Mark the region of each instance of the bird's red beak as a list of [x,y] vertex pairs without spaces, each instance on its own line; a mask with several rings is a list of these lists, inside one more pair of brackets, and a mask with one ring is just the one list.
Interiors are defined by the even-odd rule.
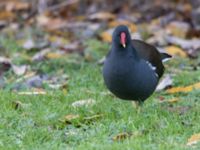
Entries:
[[126,33],[125,32],[121,32],[120,37],[120,41],[123,47],[125,48],[126,46]]

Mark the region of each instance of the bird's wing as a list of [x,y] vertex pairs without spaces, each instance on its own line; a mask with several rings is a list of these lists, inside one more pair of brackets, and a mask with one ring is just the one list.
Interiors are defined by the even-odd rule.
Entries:
[[138,40],[132,40],[132,44],[133,46],[136,50],[140,57],[147,61],[148,62],[154,67],[156,67],[155,70],[159,77],[159,78],[163,75],[164,71],[164,67],[162,63],[162,60],[164,60],[170,57],[171,57],[171,56],[165,53],[161,53],[153,46],[142,41]]

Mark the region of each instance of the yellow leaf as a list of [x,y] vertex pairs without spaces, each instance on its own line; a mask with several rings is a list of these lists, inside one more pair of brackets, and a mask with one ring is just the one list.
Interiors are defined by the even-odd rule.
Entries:
[[184,52],[185,51],[180,48],[175,46],[169,46],[165,48],[167,53],[168,53],[173,56],[175,55],[178,56],[185,57],[188,55]]
[[169,100],[166,102],[173,103],[177,102],[181,99],[178,98],[173,98]]
[[196,134],[194,134],[188,139],[187,146],[191,146],[191,145],[195,144],[200,141],[200,133]]
[[173,94],[174,93],[185,92],[189,92],[195,89],[200,89],[200,82],[198,82],[198,83],[184,87],[175,87],[167,90],[166,92],[169,93]]
[[108,33],[110,32],[104,31],[106,32],[101,33],[101,35],[100,35],[103,41],[106,42],[111,42],[112,40],[112,34]]
[[62,54],[50,52],[51,53],[47,53],[45,57],[49,59],[55,59],[62,58],[64,56]]
[[60,36],[54,36],[56,35],[52,36],[49,36],[48,39],[50,42],[55,43],[59,45],[64,45],[69,44],[69,41],[67,40],[68,39]]
[[89,16],[89,19],[92,20],[103,20],[101,21],[105,20],[103,21],[107,20],[110,20],[115,19],[115,15],[111,13],[107,12],[99,12],[94,14],[93,14]]

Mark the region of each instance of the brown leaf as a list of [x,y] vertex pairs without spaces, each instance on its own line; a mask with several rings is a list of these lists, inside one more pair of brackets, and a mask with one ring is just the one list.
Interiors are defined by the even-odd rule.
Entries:
[[199,83],[195,83],[195,84],[183,87],[176,87],[166,90],[166,92],[171,94],[175,93],[186,92],[190,92],[196,89],[200,89],[200,81]]
[[30,8],[30,3],[26,2],[18,1],[8,1],[10,2],[6,2],[5,5],[7,11],[19,11],[26,10]]
[[198,143],[199,141],[200,143],[200,133],[196,134],[194,134],[188,139],[187,146],[191,146]]
[[132,135],[132,133],[122,132],[124,133],[120,133],[112,138],[113,141],[122,141],[126,139],[131,137]]
[[14,13],[7,11],[0,11],[0,20],[7,20],[5,21],[13,20],[15,17]]
[[169,46],[165,48],[166,52],[173,56],[187,57],[187,54],[184,52],[185,51],[180,48],[175,46],[174,46]]
[[97,120],[103,117],[103,114],[98,114],[91,116],[82,118],[85,120],[83,121],[89,122]]
[[72,114],[68,114],[70,115],[66,115],[64,118],[64,122],[68,124],[70,124],[75,120],[80,118],[80,116],[78,115]]

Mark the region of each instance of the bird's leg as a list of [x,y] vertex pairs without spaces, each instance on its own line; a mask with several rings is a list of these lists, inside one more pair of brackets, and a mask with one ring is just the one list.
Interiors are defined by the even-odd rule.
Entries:
[[141,112],[141,107],[143,103],[144,102],[138,101],[133,101],[132,103],[134,108],[136,109],[138,113]]

